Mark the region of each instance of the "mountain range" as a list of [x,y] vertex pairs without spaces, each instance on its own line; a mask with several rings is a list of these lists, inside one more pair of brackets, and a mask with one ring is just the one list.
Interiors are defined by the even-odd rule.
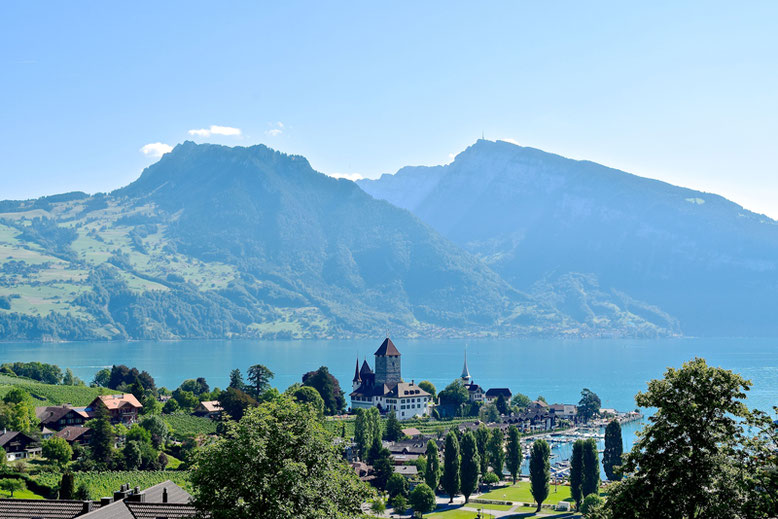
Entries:
[[661,336],[687,334],[771,333],[778,332],[773,307],[778,229],[775,222],[713,195],[682,189],[587,162],[580,162],[507,143],[480,140],[446,166],[406,168],[376,180],[353,182],[316,173],[306,159],[261,146],[232,147],[184,142],[146,169],[135,182],[108,194],[67,193],[33,200],[0,202],[0,339],[9,340],[169,339],[249,337],[272,338],[324,338],[373,336],[387,332],[403,337],[558,336]]

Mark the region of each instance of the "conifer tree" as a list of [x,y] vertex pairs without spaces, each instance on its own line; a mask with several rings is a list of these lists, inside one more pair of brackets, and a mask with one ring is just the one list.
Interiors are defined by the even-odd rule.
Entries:
[[459,444],[456,435],[453,431],[449,431],[446,437],[444,456],[444,468],[441,485],[450,498],[450,503],[452,502],[455,495],[459,493],[460,487],[460,465],[461,461]]
[[584,441],[583,456],[583,466],[581,486],[581,491],[584,499],[591,494],[598,494],[600,481],[599,458],[596,442],[593,438]]
[[607,425],[605,433],[605,446],[603,454],[603,467],[608,480],[613,482],[619,478],[614,469],[622,464],[623,444],[621,426],[617,420],[613,420]]
[[475,430],[475,435],[480,461],[480,468],[482,477],[485,477],[488,472],[489,462],[487,447],[489,439],[489,431],[483,423]]
[[502,480],[505,461],[504,440],[504,436],[502,430],[499,428],[495,428],[491,430],[489,440],[487,445],[487,449],[490,465],[494,471],[500,478]]
[[477,489],[480,472],[480,461],[475,437],[472,432],[468,431],[463,436],[461,448],[461,474],[460,481],[461,491],[465,498],[465,503],[468,503],[470,495]]
[[520,470],[522,459],[522,453],[518,428],[512,424],[508,430],[508,439],[506,447],[506,466],[511,474],[514,484],[516,483],[517,477]]
[[582,488],[581,484],[583,477],[583,458],[584,440],[576,440],[573,444],[572,453],[570,461],[570,475],[569,479],[570,483],[571,496],[576,504],[576,509],[579,510],[583,499]]
[[403,437],[402,427],[397,418],[393,409],[388,414],[386,422],[386,426],[383,437],[385,440],[394,442],[398,440]]
[[430,439],[427,444],[426,456],[427,462],[424,479],[427,485],[434,491],[438,488],[440,477],[440,464],[438,447],[435,441]]
[[542,503],[549,496],[550,465],[549,461],[550,453],[550,448],[548,444],[545,440],[540,439],[534,442],[531,449],[530,464],[530,475],[531,493],[537,504],[536,514],[540,511]]

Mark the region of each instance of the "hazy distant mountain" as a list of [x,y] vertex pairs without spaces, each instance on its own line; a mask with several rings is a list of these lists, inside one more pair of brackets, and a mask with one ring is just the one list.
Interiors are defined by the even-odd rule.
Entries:
[[675,323],[658,314],[641,316],[639,308],[627,300],[603,308],[598,288],[590,283],[567,285],[575,303],[544,298],[531,298],[513,288],[479,259],[450,242],[408,212],[367,195],[354,182],[334,179],[314,171],[303,157],[282,154],[262,146],[230,148],[186,142],[145,170],[137,181],[110,194],[69,193],[35,200],[0,202],[0,337],[6,339],[171,338],[194,337],[336,337],[378,335],[389,329],[396,335],[452,336],[489,334],[657,335],[676,332]]
[[509,143],[480,140],[446,166],[402,168],[397,174],[357,182],[369,194],[411,211],[442,234],[481,258],[515,287],[545,299],[559,283],[569,286],[569,273],[599,285],[599,292],[633,298],[652,311],[679,319],[684,333],[698,335],[775,335],[778,331],[778,223],[716,195],[677,187],[585,161],[578,161]]

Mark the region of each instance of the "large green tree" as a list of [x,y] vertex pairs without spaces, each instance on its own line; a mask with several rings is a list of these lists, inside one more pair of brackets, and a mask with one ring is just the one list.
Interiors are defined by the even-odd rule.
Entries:
[[95,409],[95,418],[88,423],[92,429],[92,434],[90,442],[91,453],[92,458],[98,469],[103,470],[109,469],[112,461],[114,441],[114,430],[111,424],[109,412],[105,406],[101,405],[97,405]]
[[397,418],[393,409],[388,414],[386,420],[385,427],[383,435],[383,439],[394,442],[402,438],[404,435],[402,431],[402,427]]
[[583,469],[582,473],[581,490],[584,499],[591,494],[598,494],[600,481],[600,475],[599,458],[596,441],[593,439],[584,440],[582,463]]
[[604,508],[609,517],[622,519],[673,518],[685,519],[717,517],[738,518],[768,516],[744,510],[752,504],[756,494],[764,494],[767,488],[756,488],[750,485],[753,469],[747,462],[749,441],[742,424],[751,416],[743,401],[751,383],[729,370],[708,366],[704,359],[697,358],[684,364],[681,369],[668,368],[663,379],[649,381],[647,392],[636,395],[638,406],[655,409],[631,450],[624,458],[623,469],[626,479],[610,487],[608,499]]
[[496,427],[491,430],[487,448],[490,465],[495,473],[502,479],[505,462],[504,435],[502,431],[499,427]]
[[530,487],[531,493],[537,504],[536,513],[540,511],[543,502],[549,496],[550,464],[549,460],[550,454],[550,448],[548,443],[544,439],[534,440],[531,448],[529,469],[530,475]]
[[489,466],[488,444],[490,436],[489,430],[482,422],[475,431],[476,442],[480,459],[480,468],[482,477],[487,475]]
[[460,490],[460,465],[461,463],[459,443],[456,435],[453,431],[449,431],[446,437],[444,452],[444,467],[441,481],[441,485],[444,491],[449,495],[451,503]]
[[312,387],[319,392],[324,402],[326,414],[331,415],[340,414],[345,411],[346,405],[344,394],[337,379],[331,374],[326,366],[321,366],[318,370],[309,372],[304,375],[302,379],[303,385]]
[[343,459],[331,434],[327,432],[311,407],[298,404],[287,397],[248,411],[240,422],[229,424],[225,436],[202,448],[198,455],[190,478],[194,491],[194,505],[213,519],[235,519],[249,517],[261,517],[265,519],[286,519],[290,517],[305,519],[318,519],[325,517],[345,519],[362,517],[361,505],[370,496],[370,491]]
[[579,510],[584,497],[582,491],[583,469],[583,460],[584,440],[580,439],[573,442],[572,452],[570,460],[570,474],[569,478],[571,495],[576,504],[576,509]]
[[514,485],[516,482],[517,476],[518,476],[523,458],[522,453],[519,430],[516,426],[511,425],[508,430],[508,439],[506,445],[506,466],[512,477]]
[[413,510],[421,515],[431,512],[436,509],[436,503],[435,494],[431,488],[424,483],[421,483],[416,486],[410,495],[409,501]]
[[578,418],[585,422],[587,422],[598,413],[601,406],[601,401],[598,395],[587,388],[584,388],[581,393],[581,397],[577,409],[577,414]]
[[71,459],[73,455],[73,451],[70,445],[64,438],[55,436],[43,441],[41,445],[43,457],[60,467],[64,467]]
[[611,481],[616,481],[619,477],[614,469],[622,464],[623,444],[621,426],[618,420],[612,420],[606,428],[605,433],[603,458],[602,463],[607,479]]
[[461,463],[460,490],[465,498],[465,503],[468,503],[470,495],[477,489],[480,472],[480,461],[475,436],[471,431],[467,431],[463,436],[461,444]]
[[357,409],[355,423],[355,434],[354,438],[360,458],[366,459],[370,449],[378,440],[379,446],[381,437],[380,428],[380,415],[377,409],[373,407],[368,409]]
[[440,477],[440,464],[438,448],[436,442],[432,439],[427,441],[426,456],[426,460],[427,460],[424,478],[427,485],[434,491],[438,488]]
[[270,382],[274,377],[274,373],[267,367],[260,364],[250,366],[247,372],[247,377],[250,383],[252,397],[257,398],[265,391],[270,388]]
[[437,395],[436,391],[436,387],[430,381],[424,380],[419,382],[418,386],[422,389],[430,394],[433,402],[436,400]]
[[248,394],[241,390],[233,387],[228,387],[228,389],[220,393],[218,400],[219,404],[225,413],[234,420],[240,420],[243,416],[247,409],[257,406],[257,401]]

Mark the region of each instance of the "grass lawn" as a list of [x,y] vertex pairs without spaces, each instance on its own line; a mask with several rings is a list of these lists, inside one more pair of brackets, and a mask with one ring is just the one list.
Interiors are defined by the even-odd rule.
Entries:
[[[15,491],[13,497],[15,499],[25,499],[42,500],[43,497],[36,494],[29,490],[25,489],[26,490]],[[11,493],[6,491],[0,490],[0,497],[7,498],[11,498]]]
[[471,508],[479,509],[480,508],[484,510],[493,510],[506,511],[511,509],[514,505],[489,504],[483,503],[477,503],[472,501],[465,506]]
[[[514,485],[497,489],[478,497],[484,499],[503,500],[517,502],[533,503],[534,499],[530,491],[530,482],[521,481]],[[569,486],[558,485],[556,493],[554,485],[550,485],[549,494],[548,498],[544,502],[544,504],[553,504],[562,501],[572,501]]]
[[453,509],[442,512],[433,513],[423,516],[430,519],[475,519],[477,516],[477,512],[457,509]]

